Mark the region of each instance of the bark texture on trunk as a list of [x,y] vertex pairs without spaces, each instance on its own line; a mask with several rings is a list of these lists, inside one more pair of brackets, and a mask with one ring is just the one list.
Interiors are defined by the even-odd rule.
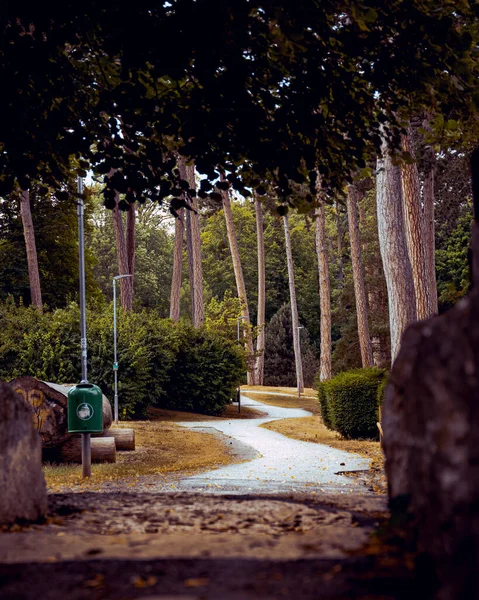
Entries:
[[[242,316],[246,326],[246,345],[249,361],[249,367],[247,377],[248,385],[252,385],[254,380],[254,367],[250,366],[253,359],[254,351],[250,323],[249,309],[247,299],[245,284],[236,235],[234,227],[229,191],[222,191],[222,197],[223,209],[225,217],[228,238],[233,265],[238,296],[240,300]],[[221,179],[224,180],[224,175]]]
[[257,352],[258,354],[256,362],[255,378],[254,385],[263,385],[264,377],[264,361],[265,339],[265,302],[266,298],[265,273],[265,259],[264,236],[264,231],[263,216],[261,202],[255,197],[256,228],[257,234],[258,270],[258,301],[257,324],[258,329],[257,346]]
[[290,299],[292,319],[293,339],[296,373],[296,379],[298,387],[301,393],[304,389],[303,376],[301,355],[299,345],[299,329],[298,331],[299,321],[295,285],[291,238],[290,234],[289,219],[286,214],[283,218],[285,237],[285,244],[287,260]]
[[389,314],[391,341],[391,359],[393,363],[398,353],[402,335],[407,325],[416,320],[416,305],[414,285],[404,229],[400,167],[394,166],[386,148],[383,148],[383,157],[378,159],[377,170],[377,212],[380,249],[388,293]]
[[[185,194],[185,200],[193,210],[186,210],[185,218],[186,224],[186,236],[190,287],[191,307],[191,314],[192,322],[195,327],[200,327],[204,322],[204,308],[203,277],[202,266],[200,224],[198,210],[198,203],[196,197]],[[184,157],[178,156],[178,166],[181,178],[189,183],[190,189],[196,189],[195,174],[195,169],[194,165],[187,165]]]
[[183,251],[184,233],[184,210],[183,208],[177,211],[177,216],[175,219],[175,235],[173,259],[173,269],[170,299],[170,317],[174,322],[178,322],[180,318],[180,301],[182,277]]
[[435,168],[435,158],[434,153],[431,148],[430,153],[430,158],[428,166],[424,174],[423,201],[423,215],[425,254],[426,267],[431,315],[438,313],[438,299],[436,275],[435,254],[435,217],[434,194]]
[[[128,250],[122,213],[118,207],[118,198],[117,203],[112,212],[116,244],[118,268],[119,275],[129,274],[129,269]],[[133,294],[133,282],[131,277],[120,278],[120,294],[121,306],[124,310],[128,311],[132,310]]]
[[126,241],[127,245],[128,271],[130,274],[134,275],[135,265],[136,232],[136,205],[132,203],[127,213],[127,229],[126,233],[127,239]]
[[30,195],[28,190],[23,190],[20,196],[20,211],[23,227],[26,251],[31,299],[31,303],[42,311],[42,298],[38,262],[36,247],[34,228],[31,211],[30,202]]
[[[201,248],[200,220],[198,210],[198,203],[196,197],[191,197],[190,203],[193,210],[190,214],[190,220],[191,232],[193,277],[194,307],[192,322],[195,327],[200,327],[204,322],[204,307],[203,278]],[[195,174],[195,166],[186,166],[186,177],[191,189],[196,189]]]
[[362,261],[358,217],[357,213],[358,195],[358,190],[354,185],[348,186],[347,200],[349,231],[354,287],[355,292],[358,332],[361,353],[362,365],[365,368],[373,366],[373,356],[368,319],[368,308],[365,287]]
[[343,230],[340,216],[339,211],[339,206],[337,201],[335,205],[336,222],[337,230],[337,241],[338,263],[338,286],[341,290],[344,286],[344,275],[343,252]]
[[187,209],[185,209],[185,224],[186,244],[188,264],[188,271],[190,291],[191,314],[191,318],[192,322],[194,317],[195,311],[195,291],[194,268],[193,245],[193,239],[191,227],[191,212]]
[[[417,165],[414,161],[410,164],[402,163],[401,168],[403,211],[407,246],[411,267],[415,290],[417,319],[421,320],[427,318],[433,314],[428,286],[428,274],[426,268],[425,236],[426,230],[421,207],[421,194],[419,176]],[[409,153],[413,159],[415,155],[413,143],[411,127],[409,127],[407,135],[403,136],[402,142],[403,150]]]
[[331,356],[332,352],[331,335],[331,306],[329,269],[326,243],[325,214],[324,200],[319,192],[318,199],[319,205],[315,212],[316,217],[315,224],[315,234],[316,250],[318,259],[319,279],[320,311],[320,380],[324,381],[332,377],[332,360]]

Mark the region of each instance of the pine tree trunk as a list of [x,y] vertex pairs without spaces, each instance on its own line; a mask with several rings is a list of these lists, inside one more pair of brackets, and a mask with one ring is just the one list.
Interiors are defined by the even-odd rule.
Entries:
[[190,290],[191,313],[191,317],[192,323],[194,318],[195,312],[195,289],[194,268],[193,245],[193,239],[191,227],[191,213],[189,209],[185,209],[185,224],[186,242],[188,265],[188,270]]
[[173,275],[171,279],[170,306],[170,319],[176,323],[180,320],[180,307],[181,285],[181,272],[183,268],[183,250],[184,228],[183,216],[184,208],[182,208],[176,212],[178,213],[175,219],[175,244],[173,250]]
[[285,237],[285,242],[287,261],[289,286],[292,322],[294,351],[296,370],[296,380],[301,393],[304,389],[303,376],[301,355],[299,347],[299,321],[297,304],[295,286],[292,247],[290,234],[289,219],[286,214],[283,218]]
[[[128,273],[134,275],[135,265],[136,232],[136,207],[134,203],[132,203],[127,213],[127,246],[128,268]],[[132,282],[133,284],[133,277]]]
[[[426,228],[423,223],[423,216],[421,208],[421,193],[417,163],[408,164],[403,163],[401,167],[403,210],[407,247],[411,266],[415,290],[417,319],[422,320],[432,315],[428,286],[428,274],[426,269],[425,248],[425,242],[424,235]],[[409,127],[407,135],[403,136],[402,144],[403,150],[407,152],[414,158],[414,151],[411,128]]]
[[[197,198],[191,196],[191,206],[193,210],[190,214],[191,240],[193,279],[194,309],[192,315],[192,319],[194,327],[200,327],[204,322],[204,308],[203,277],[201,251],[201,244],[200,223]],[[186,177],[191,189],[196,189],[195,174],[195,168],[193,164],[192,166],[186,166]]]
[[336,221],[337,231],[337,241],[338,263],[338,288],[341,289],[344,287],[344,275],[343,252],[343,233],[341,221],[339,213],[339,206],[337,201],[335,204]]
[[[112,212],[116,244],[118,269],[120,275],[129,274],[128,255],[128,251],[124,228],[122,213],[118,207],[118,199],[117,204]],[[132,308],[132,277],[126,277],[121,279],[120,280],[120,292],[121,306],[123,310],[130,311]]]
[[28,268],[31,300],[32,305],[42,310],[42,298],[38,262],[35,239],[34,227],[31,213],[30,202],[30,195],[28,190],[21,191],[20,200],[20,212],[23,226]]
[[183,251],[184,233],[184,209],[182,208],[177,211],[177,216],[175,219],[175,236],[173,258],[173,269],[170,299],[170,317],[174,322],[178,322],[180,318],[180,301],[182,277]]
[[315,212],[316,217],[315,224],[315,232],[316,250],[318,259],[319,279],[320,311],[320,381],[324,381],[332,378],[332,360],[331,356],[332,352],[331,333],[331,311],[330,284],[328,258],[326,244],[325,219],[325,211],[324,202],[320,192],[318,198],[319,205]]
[[[245,322],[246,334],[246,341],[247,353],[251,362],[254,353],[252,337],[250,325],[250,318],[243,272],[240,258],[238,244],[234,227],[233,219],[230,200],[229,191],[222,191],[222,198],[228,238],[233,264],[238,296],[240,300],[241,308],[241,312]],[[247,380],[249,386],[255,382],[254,371],[251,367],[248,369]],[[225,180],[223,175],[220,179]]]
[[[200,327],[204,322],[204,310],[203,277],[202,268],[200,227],[198,209],[198,204],[196,198],[187,196],[186,200],[193,210],[186,210],[186,237],[190,288],[191,308],[191,316],[192,322],[195,327]],[[187,181],[191,189],[196,189],[195,174],[195,169],[194,165],[188,166],[184,157],[178,155],[178,166],[181,179]]]
[[383,157],[377,160],[377,208],[378,230],[381,256],[388,294],[391,346],[391,359],[393,363],[399,350],[402,335],[407,325],[416,320],[416,305],[414,285],[407,247],[403,221],[401,178],[400,167],[393,165],[386,147],[383,147]]
[[373,358],[372,347],[369,330],[368,317],[368,310],[361,253],[359,229],[357,210],[357,197],[358,193],[355,186],[350,185],[348,188],[347,200],[349,231],[351,250],[352,265],[356,305],[358,329],[362,363],[363,368],[365,368],[373,366]]
[[432,148],[430,151],[430,163],[424,174],[423,203],[423,232],[425,251],[426,270],[427,274],[430,306],[431,314],[438,314],[438,300],[436,276],[435,255],[435,221],[434,214],[435,210],[434,203],[435,157]]
[[258,354],[256,362],[255,385],[263,385],[264,377],[264,361],[265,339],[265,301],[266,297],[265,274],[265,259],[264,236],[264,228],[261,202],[255,197],[256,228],[257,234],[258,270],[258,301],[257,324],[258,329],[257,346],[257,352]]

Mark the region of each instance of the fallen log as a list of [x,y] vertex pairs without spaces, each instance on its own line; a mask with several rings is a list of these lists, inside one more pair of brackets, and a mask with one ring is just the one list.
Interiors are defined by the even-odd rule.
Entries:
[[[114,437],[91,437],[91,457],[92,463],[116,463],[116,446]],[[62,462],[76,463],[78,464],[82,463],[81,443],[81,435],[73,435],[66,440],[61,446],[59,455]]]
[[[41,381],[32,377],[27,376],[12,380],[9,384],[15,392],[19,393],[32,407],[34,426],[40,433],[42,441],[42,448],[57,448],[69,437],[67,418],[67,398],[69,390],[72,386],[67,386]],[[103,395],[103,428],[108,429],[112,422],[112,411],[111,406],[107,398]]]
[[93,434],[93,436],[97,437],[114,437],[116,444],[116,449],[119,451],[135,451],[135,430],[131,428],[111,428],[100,434]]

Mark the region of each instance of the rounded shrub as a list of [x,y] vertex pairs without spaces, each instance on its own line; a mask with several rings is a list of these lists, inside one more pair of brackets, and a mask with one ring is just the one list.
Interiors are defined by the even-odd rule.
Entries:
[[244,352],[237,344],[208,331],[204,328],[196,329],[186,323],[180,323],[174,327],[178,348],[173,365],[168,374],[166,388],[166,397],[162,398],[161,407],[184,410],[215,415],[221,414],[234,396],[236,387],[241,380],[246,368],[244,357]]
[[342,436],[348,439],[373,438],[378,439],[377,423],[378,419],[378,390],[385,377],[385,371],[377,368],[359,369],[343,372],[331,379],[320,383],[318,393],[323,421],[327,427],[339,432]]
[[325,389],[322,382],[317,382],[318,397],[319,399],[321,416],[324,424],[328,429],[333,429],[331,418],[329,410],[327,397]]

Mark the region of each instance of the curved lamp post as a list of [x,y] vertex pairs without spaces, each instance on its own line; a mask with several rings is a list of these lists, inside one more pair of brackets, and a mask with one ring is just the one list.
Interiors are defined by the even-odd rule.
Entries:
[[[240,334],[241,332],[240,323],[242,319],[246,319],[246,316],[241,316],[237,318],[237,340],[239,345],[240,343]],[[240,385],[238,385],[237,393],[238,409],[239,414],[241,410],[241,400],[240,389]]]
[[120,279],[134,276],[131,274],[125,274],[113,277],[113,297],[114,319],[114,361],[113,365],[114,379],[114,420],[115,424],[118,424],[118,372],[117,349],[117,315],[116,292],[116,282]]

